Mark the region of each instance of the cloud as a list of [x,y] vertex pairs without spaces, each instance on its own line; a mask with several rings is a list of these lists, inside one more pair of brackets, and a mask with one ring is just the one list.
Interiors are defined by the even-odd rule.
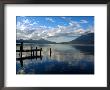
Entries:
[[48,28],[45,26],[40,26],[38,27],[34,30],[17,30],[17,39],[35,39],[33,40],[37,39],[36,40],[43,38],[49,40],[53,41],[52,40],[53,37],[56,41],[55,37],[56,38],[60,38],[59,39],[63,37],[68,38],[69,38],[69,41],[72,37],[72,39],[81,35],[85,33],[88,33],[93,31],[93,29],[94,28],[90,27],[86,30],[85,30],[81,28],[74,28],[74,27],[70,25],[68,26],[61,26],[54,28]]
[[91,33],[95,32],[94,31],[94,27],[93,26],[89,26],[86,30],[86,32]]
[[43,25],[44,26],[38,26],[43,29],[49,28],[47,26]]
[[23,22],[25,24],[29,24],[31,22],[27,19],[24,19]]
[[[37,39],[37,40],[42,38],[52,40],[53,37],[54,39],[60,37],[59,40],[60,41],[61,41],[60,39],[64,37],[67,38],[69,38],[69,41],[72,36],[72,38],[78,36],[79,36],[85,33],[92,32],[94,31],[94,28],[90,26],[90,27],[87,28],[87,30],[84,30],[81,26],[80,24],[83,23],[88,23],[88,21],[84,20],[80,20],[80,22],[74,21],[70,19],[72,18],[60,17],[67,22],[68,22],[68,26],[62,25],[58,25],[55,27],[50,27],[43,25],[39,25],[38,23],[39,21],[34,22],[28,21],[30,20],[25,18],[23,19],[21,20],[23,21],[17,22],[16,28],[17,30],[17,39]],[[52,18],[45,18],[46,20],[50,22],[54,22]]]
[[69,23],[68,29],[72,28],[70,29],[74,28],[76,29],[80,27],[81,27],[79,22],[75,21],[74,22],[71,18],[61,17],[61,19],[62,19],[68,23]]
[[32,22],[28,19],[23,18],[23,20],[18,22],[17,21],[16,29],[23,30],[31,29],[35,29],[37,27],[34,27],[38,25],[38,23],[34,22]]
[[16,28],[20,30],[24,30],[25,28],[25,27],[24,23],[20,22],[17,22]]
[[39,21],[36,22],[39,23]]
[[50,22],[54,22],[55,21],[51,18],[46,18],[44,19]]
[[72,22],[71,18],[62,17],[60,18],[69,23]]
[[[23,38],[24,39],[28,38],[26,39],[36,39],[43,38],[54,37],[59,36],[57,37],[61,36],[59,37],[66,36],[72,36],[69,34],[75,34],[74,30],[79,29],[80,26],[75,23],[71,23],[71,24],[67,26],[63,26],[59,25],[56,27],[48,27],[44,25],[42,26],[38,26],[32,30],[29,30],[33,28],[31,27],[30,27],[26,25],[26,27],[23,23],[22,26],[20,22],[19,21],[17,25],[20,26],[18,31],[20,32],[16,32],[20,34],[17,34],[18,39],[22,38],[21,39]],[[28,21],[24,22],[27,23],[32,26]]]
[[86,20],[80,20],[80,23],[88,23],[88,21]]
[[80,28],[80,29],[75,30],[74,33],[77,34],[84,34],[85,32],[85,30]]

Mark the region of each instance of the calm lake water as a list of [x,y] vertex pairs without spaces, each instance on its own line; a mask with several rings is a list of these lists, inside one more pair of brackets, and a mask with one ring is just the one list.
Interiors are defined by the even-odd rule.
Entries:
[[[30,49],[31,45],[32,46],[34,50],[35,49],[37,45],[38,50],[40,48],[42,48],[42,58],[38,58],[28,59],[20,60],[16,59],[16,73],[19,74],[94,74],[94,46],[90,45],[82,45],[66,44],[44,44],[40,45],[34,44],[24,44],[23,49]],[[29,56],[31,55],[30,52],[24,52],[23,55],[23,57]],[[16,54],[17,59],[18,58],[20,57],[18,51]],[[21,47],[17,46],[17,50],[21,49],[19,48]],[[51,56],[50,53],[50,47],[51,49]],[[39,56],[39,51],[38,54]]]

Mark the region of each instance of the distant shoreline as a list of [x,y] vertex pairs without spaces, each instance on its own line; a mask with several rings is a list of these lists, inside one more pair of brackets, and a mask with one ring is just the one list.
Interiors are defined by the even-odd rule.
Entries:
[[[59,44],[68,45],[72,45],[85,46],[94,46],[94,44],[74,44],[64,43],[66,44],[60,43],[56,43],[54,44]],[[46,45],[48,43],[43,44],[33,43],[22,43],[24,44],[31,44],[42,45]],[[16,45],[20,45],[21,43],[16,43]]]

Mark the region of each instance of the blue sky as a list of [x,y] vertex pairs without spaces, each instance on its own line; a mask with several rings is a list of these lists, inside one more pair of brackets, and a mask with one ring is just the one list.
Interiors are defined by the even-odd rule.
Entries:
[[79,36],[84,33],[90,31],[88,32],[93,32],[94,30],[94,16],[16,16],[16,23],[17,35],[17,39],[42,39],[40,38],[46,39],[50,41],[61,42],[66,41],[70,41],[74,39],[78,36]]

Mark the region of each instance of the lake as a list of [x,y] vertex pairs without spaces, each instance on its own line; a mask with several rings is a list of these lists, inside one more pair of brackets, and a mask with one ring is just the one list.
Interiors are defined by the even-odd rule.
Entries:
[[[34,50],[37,46],[38,49],[42,48],[42,57],[38,58],[26,59],[20,60],[16,59],[16,74],[34,74],[94,74],[94,46],[92,45],[83,45],[67,44],[24,44],[23,49],[30,49],[31,45],[32,46]],[[23,57],[30,56],[30,52],[23,52]],[[19,52],[16,52],[16,58],[19,58]],[[18,50],[21,48],[18,46],[15,48]],[[51,49],[51,54],[50,51],[50,47]],[[39,52],[38,53],[39,55]]]

